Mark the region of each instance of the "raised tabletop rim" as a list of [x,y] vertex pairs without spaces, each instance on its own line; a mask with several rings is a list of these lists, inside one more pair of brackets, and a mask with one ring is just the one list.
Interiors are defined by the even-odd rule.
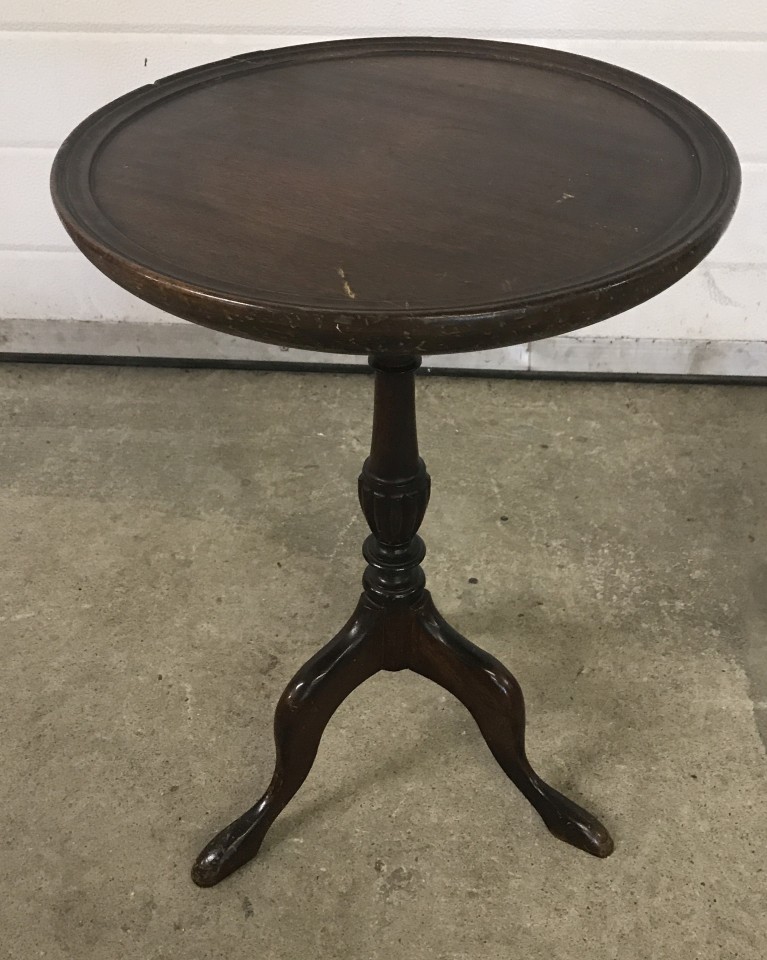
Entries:
[[[536,45],[466,38],[406,36],[320,41],[241,54],[181,71],[135,89],[101,107],[76,126],[58,150],[51,172],[51,189],[57,213],[77,246],[102,272],[134,294],[167,311],[214,329],[261,341],[340,353],[363,354],[370,350],[343,343],[343,325],[395,325],[412,320],[433,321],[451,343],[438,350],[419,348],[417,331],[411,338],[401,330],[380,331],[392,352],[439,353],[504,346],[574,330],[635,306],[667,288],[696,266],[717,243],[734,213],[740,190],[740,166],[734,147],[723,130],[706,112],[676,92],[640,74],[597,59]],[[387,53],[449,55],[498,60],[574,75],[611,88],[638,101],[669,123],[689,143],[698,162],[697,192],[685,215],[645,245],[646,255],[629,266],[531,295],[499,298],[448,311],[438,306],[393,309],[338,302],[276,300],[260,294],[249,295],[174,275],[172,259],[165,263],[152,251],[153,264],[142,259],[143,246],[126,235],[102,212],[90,188],[91,173],[100,153],[115,133],[145,111],[181,93],[239,74],[331,59],[347,59]],[[689,227],[680,234],[674,227],[689,218]]]

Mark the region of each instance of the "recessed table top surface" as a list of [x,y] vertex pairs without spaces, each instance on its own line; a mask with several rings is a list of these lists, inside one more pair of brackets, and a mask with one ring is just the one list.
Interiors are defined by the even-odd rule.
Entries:
[[273,343],[338,352],[438,353],[504,346],[565,332],[621,312],[666,288],[695,266],[715,244],[735,210],[740,180],[735,151],[719,127],[699,109],[662,86],[622,69],[582,57],[536,47],[474,40],[388,38],[312,44],[254,53],[187,71],[126,95],[85,120],[64,143],[53,166],[52,190],[59,215],[75,242],[101,270],[132,293],[174,314],[229,333]]

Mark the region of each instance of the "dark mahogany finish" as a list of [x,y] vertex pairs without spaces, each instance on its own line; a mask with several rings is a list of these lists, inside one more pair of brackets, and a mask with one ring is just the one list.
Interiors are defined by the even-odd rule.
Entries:
[[557,837],[601,858],[613,851],[612,839],[599,821],[541,780],[526,760],[524,702],[518,683],[503,665],[462,637],[440,617],[423,582],[424,544],[417,532],[428,504],[430,481],[417,447],[413,378],[422,354],[484,349],[532,340],[578,328],[624,311],[666,288],[695,266],[717,242],[734,211],[740,183],[738,160],[724,133],[702,111],[664,87],[615,66],[547,49],[474,40],[389,38],[314,44],[255,53],[188,71],[122,97],[83,122],[64,143],[53,166],[52,189],[57,210],[72,238],[97,267],[132,293],[178,316],[227,333],[277,344],[369,356],[376,372],[372,446],[359,480],[359,499],[371,532],[364,545],[364,593],[346,627],[295,674],[278,703],[275,718],[276,763],[272,780],[259,803],[211,840],[194,865],[193,878],[201,887],[213,885],[254,856],[271,824],[302,784],[312,766],[325,725],[346,695],[379,670],[410,669],[436,682],[466,704],[497,761]]
[[709,253],[734,211],[740,175],[732,146],[717,125],[699,109],[664,87],[611,65],[561,52],[521,45],[440,38],[389,38],[323,43],[259,52],[178,74],[127,95],[88,118],[63,145],[53,170],[53,193],[62,221],[86,256],[120,285],[171,313],[225,332],[277,344],[346,353],[430,354],[504,346],[572,330],[624,311],[671,285]]
[[315,758],[324,728],[337,707],[359,684],[379,671],[409,669],[436,682],[465,704],[502,769],[529,800],[555,836],[598,857],[610,855],[614,843],[601,822],[544,782],[532,769],[524,751],[525,713],[522,692],[515,678],[499,661],[464,638],[440,616],[425,585],[420,563],[426,550],[417,533],[429,499],[429,478],[418,452],[415,415],[414,372],[421,360],[373,360],[376,371],[374,418],[371,451],[359,479],[360,503],[372,532],[363,546],[368,565],[363,578],[364,592],[352,617],[333,640],[304,665],[284,690],[275,714],[276,767],[270,785],[256,805],[218,834],[200,854],[191,876],[200,887],[215,884],[256,855],[271,824],[303,783]]

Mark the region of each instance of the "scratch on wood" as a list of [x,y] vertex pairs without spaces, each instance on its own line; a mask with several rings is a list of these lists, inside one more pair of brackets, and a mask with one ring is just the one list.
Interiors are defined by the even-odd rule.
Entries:
[[343,268],[339,265],[337,272],[342,281],[342,286],[345,294],[351,299],[356,299],[356,293],[352,290],[344,272]]

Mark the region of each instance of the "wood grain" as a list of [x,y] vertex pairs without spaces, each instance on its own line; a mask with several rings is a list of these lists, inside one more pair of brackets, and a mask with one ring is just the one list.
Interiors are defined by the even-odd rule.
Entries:
[[718,240],[734,211],[740,180],[737,158],[726,136],[704,113],[667,89],[618,67],[542,48],[484,41],[398,38],[312,44],[249,55],[179,74],[120,99],[85,121],[64,144],[55,162],[52,183],[57,209],[71,237],[99,268],[135,294],[175,315],[230,333],[272,343],[343,353],[420,354],[485,349],[546,337],[604,319],[650,298],[694,267]]

